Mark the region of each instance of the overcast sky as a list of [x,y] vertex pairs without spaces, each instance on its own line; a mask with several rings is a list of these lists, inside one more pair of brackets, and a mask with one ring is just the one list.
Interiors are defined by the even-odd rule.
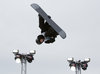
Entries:
[[[15,63],[14,56],[12,52],[13,49],[19,49],[21,53],[25,53],[30,51],[31,50],[36,50],[37,53],[34,56],[35,60],[30,64],[28,64],[27,69],[27,74],[75,74],[70,69],[68,65],[67,58],[70,57],[74,57],[76,61],[77,60],[84,60],[84,58],[91,58],[91,62],[89,64],[87,71],[82,71],[82,74],[100,74],[100,67],[99,69],[100,63],[100,0],[0,0],[0,74],[18,74],[22,73],[20,71],[21,65]],[[38,34],[40,34],[40,30],[38,26],[39,25],[38,20],[38,15],[36,11],[30,7],[30,3],[31,5],[32,3],[36,3],[40,5],[52,18],[66,33],[68,38],[64,39],[62,39],[59,35],[56,39],[56,42],[52,44],[48,45],[46,44],[38,45],[34,42]]]

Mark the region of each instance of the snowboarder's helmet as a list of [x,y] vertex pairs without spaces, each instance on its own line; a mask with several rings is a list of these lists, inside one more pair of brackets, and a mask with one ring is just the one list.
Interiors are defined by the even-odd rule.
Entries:
[[42,44],[43,43],[45,38],[44,37],[43,35],[39,35],[36,40],[37,45],[38,44]]

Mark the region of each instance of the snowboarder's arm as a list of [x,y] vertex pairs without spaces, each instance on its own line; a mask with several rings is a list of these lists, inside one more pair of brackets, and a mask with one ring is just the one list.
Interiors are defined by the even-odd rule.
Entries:
[[[41,33],[44,32],[46,32],[50,27],[50,25],[45,21],[41,15],[39,15],[39,28],[41,29]],[[50,19],[50,16],[49,17]]]
[[41,30],[43,30],[44,24],[44,20],[40,14],[39,17],[39,26]]

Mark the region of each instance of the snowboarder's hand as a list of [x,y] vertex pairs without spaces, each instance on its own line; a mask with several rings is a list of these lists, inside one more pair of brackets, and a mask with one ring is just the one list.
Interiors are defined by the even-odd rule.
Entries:
[[55,42],[55,39],[53,38],[49,38],[51,39],[44,42],[47,43],[47,44]]

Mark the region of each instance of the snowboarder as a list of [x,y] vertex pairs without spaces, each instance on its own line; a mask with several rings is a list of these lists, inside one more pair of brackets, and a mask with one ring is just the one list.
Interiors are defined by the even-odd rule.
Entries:
[[[42,44],[44,42],[48,44],[51,43],[55,42],[55,38],[56,38],[58,34],[46,21],[46,19],[45,21],[41,15],[39,15],[39,27],[41,30],[41,35],[38,35],[36,41],[37,44]],[[47,17],[52,18],[50,16]]]

